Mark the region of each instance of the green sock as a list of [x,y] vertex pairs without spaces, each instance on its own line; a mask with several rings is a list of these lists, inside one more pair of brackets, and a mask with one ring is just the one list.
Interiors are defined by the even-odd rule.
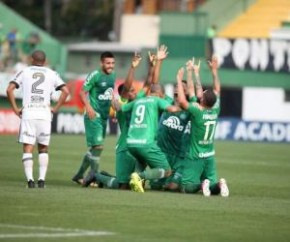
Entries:
[[117,189],[119,188],[119,184],[118,180],[114,177],[108,176],[103,175],[99,173],[97,173],[95,174],[97,182],[100,183],[100,182],[104,184],[105,187],[112,189]]
[[82,178],[83,178],[83,176],[85,172],[90,165],[90,163],[89,156],[91,155],[89,151],[84,155],[82,162],[82,163],[76,175],[77,177]]
[[164,177],[165,175],[165,170],[161,168],[152,168],[154,169],[149,169],[144,171],[140,173],[139,174],[142,179],[148,180],[159,179]]
[[98,172],[99,164],[100,156],[102,152],[102,150],[100,149],[92,149],[90,150],[91,156],[90,155],[89,159],[91,170],[93,170],[94,172]]

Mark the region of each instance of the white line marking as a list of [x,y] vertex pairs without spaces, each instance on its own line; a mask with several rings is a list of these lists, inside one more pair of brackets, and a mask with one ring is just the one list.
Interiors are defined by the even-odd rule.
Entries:
[[17,225],[7,224],[1,224],[0,222],[0,227],[3,228],[21,229],[32,230],[38,230],[51,231],[55,233],[13,233],[1,234],[0,232],[0,239],[15,238],[36,238],[36,237],[40,238],[51,237],[49,238],[66,237],[70,237],[91,236],[102,236],[113,235],[114,233],[106,231],[92,231],[76,229],[53,228],[52,227],[34,226]]

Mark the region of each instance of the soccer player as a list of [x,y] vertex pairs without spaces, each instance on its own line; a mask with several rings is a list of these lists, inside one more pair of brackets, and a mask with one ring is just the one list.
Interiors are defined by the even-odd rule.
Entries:
[[[32,65],[23,69],[16,74],[10,83],[7,89],[7,95],[15,114],[21,118],[21,122],[18,141],[23,144],[23,151],[22,160],[28,184],[28,188],[34,188],[35,186],[33,171],[33,151],[35,143],[38,142],[38,153],[39,169],[38,188],[44,188],[49,159],[48,150],[51,134],[51,126],[52,114],[58,111],[58,110],[65,101],[69,93],[69,92],[63,81],[57,73],[46,67],[44,65],[46,61],[46,56],[44,52],[40,50],[37,50],[32,53]],[[22,86],[23,94],[23,99],[22,103],[23,107],[21,109],[17,106],[14,94],[14,90]],[[51,96],[53,89],[62,91],[58,101],[54,107],[50,107]]]
[[79,184],[82,184],[84,174],[89,166],[94,173],[98,170],[101,154],[103,149],[103,145],[106,134],[106,129],[113,92],[116,76],[114,71],[115,63],[114,55],[110,52],[106,51],[101,54],[100,59],[100,69],[92,72],[88,75],[80,93],[81,99],[85,106],[84,122],[87,146],[90,148],[84,156],[78,171],[71,180]]
[[[128,132],[131,112],[124,112],[118,111],[116,116],[119,124],[121,133],[117,142],[116,149],[116,177],[108,176],[98,172],[91,174],[85,178],[84,182],[84,186],[88,186],[92,182],[96,181],[97,183],[109,188],[119,189],[125,189],[129,188],[129,181],[131,173],[135,170],[136,165],[138,164],[135,158],[129,153],[127,145],[126,140]],[[149,90],[150,86],[152,82],[154,83],[158,81],[160,67],[162,62],[167,56],[167,46],[161,45],[157,51],[156,56],[148,52],[149,56],[150,66],[147,79],[142,88],[137,95],[137,98],[144,97]],[[124,104],[130,102],[136,98],[136,93],[134,88],[132,85],[134,78],[134,73],[136,68],[139,64],[141,60],[140,56],[135,54],[132,60],[131,65],[125,82],[118,87],[118,92],[121,98],[120,97],[119,103]],[[158,65],[158,68],[154,67]]]
[[[190,128],[189,116],[189,112],[182,110],[178,112],[173,113],[165,111],[162,114],[160,118],[157,137],[157,144],[165,154],[173,171],[170,177],[153,182],[150,183],[151,189],[157,190],[162,189],[173,191],[179,191],[182,174],[184,160],[185,154],[188,148]],[[186,94],[187,100],[196,101],[196,96],[193,95],[194,90],[192,88],[193,83],[192,76],[192,62],[191,60],[186,63],[187,73],[187,81],[185,80],[182,81],[183,89]],[[174,99],[171,101],[177,106],[179,105],[177,97],[177,85],[174,92]]]
[[[182,85],[182,80],[184,73],[184,68],[180,68],[177,74],[178,94],[178,99],[181,107],[191,113],[191,125],[190,148],[189,153],[184,166],[185,173],[184,171],[182,178],[182,189],[186,192],[194,193],[202,189],[203,195],[208,197],[212,194],[221,194],[221,196],[226,197],[229,195],[229,190],[226,182],[223,178],[217,181],[216,163],[215,161],[214,138],[215,130],[220,110],[220,102],[219,98],[220,92],[220,84],[217,71],[218,67],[217,58],[213,57],[209,64],[213,77],[213,90],[209,89],[204,91],[199,103],[189,103],[185,97]],[[194,66],[195,78],[199,80],[199,69],[195,64]]]
[[[171,173],[171,169],[164,154],[157,145],[156,140],[156,136],[158,124],[159,111],[167,110],[173,112],[181,111],[179,107],[173,106],[162,98],[164,94],[160,84],[152,84],[149,93],[146,97],[140,98],[130,103],[118,107],[124,112],[132,111],[127,140],[128,148],[131,154],[138,160],[142,167],[143,172],[135,172],[131,174],[130,185],[132,190],[138,192],[144,192],[142,180],[161,179],[159,178],[168,177]],[[151,168],[146,170],[145,169],[147,164]]]
[[[103,184],[104,187],[115,189],[129,189],[129,178],[131,173],[135,170],[135,166],[136,162],[134,157],[129,153],[127,148],[126,139],[129,123],[130,117],[130,113],[124,113],[120,112],[116,112],[116,118],[118,122],[121,132],[116,145],[116,162],[115,166],[116,170],[116,177],[107,175],[102,172],[91,172],[84,180],[84,184],[85,188],[93,182],[97,182],[97,184]],[[131,65],[125,82],[118,86],[118,93],[120,97],[118,101],[122,104],[128,103],[136,98],[136,92],[133,86],[134,74],[136,68],[139,64],[141,60],[141,56],[135,53],[132,59]]]

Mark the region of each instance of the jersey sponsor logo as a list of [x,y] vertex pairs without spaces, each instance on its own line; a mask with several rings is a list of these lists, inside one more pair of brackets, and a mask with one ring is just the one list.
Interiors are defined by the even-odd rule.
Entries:
[[169,128],[175,129],[176,130],[183,131],[184,127],[185,126],[180,125],[180,121],[178,117],[172,116],[169,117],[161,123]]
[[100,100],[112,100],[113,93],[113,89],[112,88],[108,88],[104,93],[99,95],[98,98]]
[[208,152],[200,153],[198,154],[199,158],[205,158],[210,157],[215,155],[215,151],[210,151],[212,152]]
[[145,139],[137,139],[127,138],[127,144],[146,144],[147,142],[147,140]]
[[185,129],[184,133],[186,134],[190,134],[191,132],[191,121],[189,121],[186,126]]
[[105,82],[101,82],[100,86],[101,85],[103,87],[104,87],[108,84]]
[[44,101],[44,97],[38,96],[31,96],[31,103],[43,103]]

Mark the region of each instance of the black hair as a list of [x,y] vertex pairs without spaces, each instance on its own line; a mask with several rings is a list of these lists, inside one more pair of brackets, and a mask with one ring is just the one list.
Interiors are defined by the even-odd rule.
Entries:
[[37,63],[44,63],[46,59],[46,55],[44,51],[40,50],[36,50],[32,53],[31,57],[32,55],[33,60]]
[[213,107],[213,106],[215,103],[217,99],[216,95],[212,89],[210,89],[206,90],[203,94],[203,101],[206,106],[210,108]]
[[125,87],[124,83],[123,83],[119,85],[118,88],[118,93],[120,96],[123,92],[125,88]]
[[106,58],[114,58],[114,56],[112,52],[106,51],[102,53],[100,57],[101,62],[102,61]]

